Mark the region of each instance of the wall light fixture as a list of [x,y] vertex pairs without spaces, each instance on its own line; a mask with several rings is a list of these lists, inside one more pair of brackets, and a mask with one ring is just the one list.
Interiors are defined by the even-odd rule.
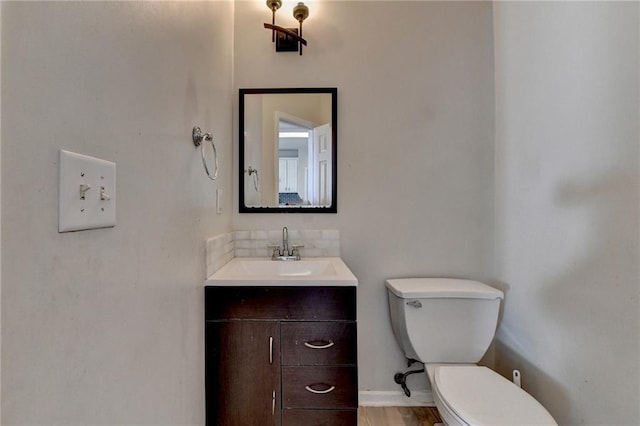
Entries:
[[272,30],[272,40],[276,45],[276,51],[298,51],[302,56],[302,45],[306,46],[307,42],[302,36],[302,23],[309,15],[309,9],[303,2],[299,2],[293,9],[293,16],[299,23],[299,29],[295,28],[286,28],[275,25],[275,13],[282,5],[282,0],[266,0],[266,4],[272,12],[272,24],[264,23],[264,27]]

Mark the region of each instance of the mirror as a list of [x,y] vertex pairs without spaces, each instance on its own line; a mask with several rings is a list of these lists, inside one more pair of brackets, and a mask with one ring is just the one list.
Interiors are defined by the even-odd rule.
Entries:
[[294,89],[239,89],[239,213],[272,213],[285,212],[308,213],[337,213],[337,156],[337,88],[298,88]]

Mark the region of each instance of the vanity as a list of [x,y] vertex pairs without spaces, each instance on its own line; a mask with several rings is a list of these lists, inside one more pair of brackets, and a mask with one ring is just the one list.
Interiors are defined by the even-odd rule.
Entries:
[[[305,245],[288,244],[288,229],[282,229],[282,250],[275,246],[270,259],[262,257],[251,258],[254,249],[264,256],[278,237],[267,231],[239,231],[232,237],[218,237],[208,243],[207,268],[209,276],[205,283],[205,357],[206,425],[215,426],[356,426],[358,404],[356,300],[357,279],[340,258],[324,252],[339,249],[336,231],[300,230],[296,238]],[[239,90],[239,179],[238,196],[240,213],[337,213],[337,88],[255,88]],[[305,247],[305,258],[301,259],[300,247]]]
[[299,261],[273,261],[263,258],[240,258],[236,257],[212,275],[205,283],[205,356],[206,424],[232,426],[270,425],[281,426],[356,426],[358,407],[356,301],[357,280],[340,258],[310,258]]

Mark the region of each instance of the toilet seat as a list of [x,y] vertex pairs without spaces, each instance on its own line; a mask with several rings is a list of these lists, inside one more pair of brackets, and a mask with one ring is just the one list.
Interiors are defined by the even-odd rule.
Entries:
[[493,426],[502,425],[558,425],[543,406],[530,395],[503,377],[486,367],[460,365],[458,366],[437,366],[433,374],[433,388],[444,407],[460,424],[474,426],[489,425]]

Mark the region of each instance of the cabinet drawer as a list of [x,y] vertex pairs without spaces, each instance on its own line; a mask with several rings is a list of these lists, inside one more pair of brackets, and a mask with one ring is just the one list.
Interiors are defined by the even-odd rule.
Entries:
[[349,410],[320,410],[298,409],[289,409],[283,411],[282,420],[282,426],[289,426],[357,426],[357,410],[353,409]]
[[227,319],[266,319],[299,320],[356,320],[356,287],[230,287],[208,286],[205,289],[205,320],[212,321]]
[[313,365],[356,364],[356,322],[286,322],[281,324],[282,365]]
[[282,367],[282,394],[283,408],[357,408],[357,373],[355,367],[326,366],[310,366],[294,367]]

